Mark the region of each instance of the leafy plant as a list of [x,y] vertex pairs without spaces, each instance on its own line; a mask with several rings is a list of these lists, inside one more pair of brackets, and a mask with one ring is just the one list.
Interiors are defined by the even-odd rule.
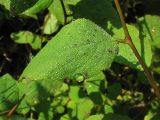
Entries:
[[[155,51],[159,50],[159,27],[158,20],[159,16],[145,15],[139,18],[135,17],[137,21],[133,24],[126,24],[125,19],[122,13],[118,0],[113,1],[111,0],[48,0],[0,0],[0,28],[4,28],[5,25],[15,29],[8,30],[6,26],[6,32],[0,30],[0,55],[3,56],[2,60],[0,68],[1,77],[0,80],[0,118],[7,120],[9,119],[14,120],[18,119],[31,120],[50,120],[54,119],[67,120],[130,120],[134,119],[138,120],[142,119],[149,120],[159,120],[159,104],[160,92],[156,75],[157,75],[159,75],[158,70],[155,65],[160,59]],[[18,64],[24,63],[19,72],[14,72],[18,71],[19,65],[16,66],[13,73],[4,69],[8,62],[12,63],[12,58],[7,53],[21,53],[21,58]],[[129,11],[128,7],[135,9],[132,5],[140,5],[136,0],[129,0],[131,1],[123,5]],[[115,9],[116,7],[120,17],[120,21]],[[22,58],[30,63],[26,65]],[[151,70],[156,71],[156,74],[152,74]],[[21,51],[23,47],[26,51]],[[9,24],[5,24],[7,20]],[[114,1],[116,6],[113,5]],[[121,20],[122,28],[120,22]]]

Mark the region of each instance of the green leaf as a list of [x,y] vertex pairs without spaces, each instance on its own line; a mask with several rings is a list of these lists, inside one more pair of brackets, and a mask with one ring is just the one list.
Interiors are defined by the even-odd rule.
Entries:
[[59,27],[59,23],[55,16],[52,14],[50,13],[46,15],[45,18],[44,23],[42,27],[43,34],[48,34],[49,35],[57,31]]
[[[30,81],[35,81],[35,86],[39,93],[35,93],[36,97],[42,93],[49,92],[52,94],[60,87],[64,79],[68,79],[75,80],[75,76],[79,75],[79,74],[83,75],[86,79],[90,78],[103,70],[109,68],[114,58],[118,52],[118,48],[116,43],[109,34],[92,22],[88,20],[84,19],[79,19],[66,26],[50,41],[49,41],[47,45],[42,49],[25,69],[22,74],[20,79],[25,79],[27,87],[31,84]],[[26,88],[26,92],[30,93],[30,87]],[[41,91],[44,90],[44,92]]]
[[61,105],[57,106],[56,111],[58,112],[56,113],[62,114],[66,111],[65,110],[64,106],[59,106]]
[[144,17],[139,18],[138,24],[140,31],[140,35],[146,39],[150,40],[150,41],[155,47],[160,48],[160,17],[158,16],[149,15],[145,15]]
[[52,4],[50,5],[49,9],[51,13],[55,15],[58,20],[59,20],[61,24],[64,24],[65,20],[65,15],[62,4],[61,5],[61,0],[54,0]]
[[70,22],[73,18],[72,13],[72,12],[69,7],[66,0],[54,0],[52,4],[50,5],[49,9],[50,13],[51,13],[57,18],[59,22],[63,25]]
[[85,80],[84,82],[84,86],[86,89],[88,94],[92,93],[93,92],[99,92],[100,88],[100,83],[101,85],[102,80],[105,80],[105,77],[103,73],[101,72],[100,74],[96,74],[96,75],[90,78]]
[[22,99],[22,100],[18,106],[18,108],[16,110],[17,113],[25,115],[26,114],[30,111],[31,107],[28,105],[24,99]]
[[30,15],[35,14],[46,8],[51,4],[53,0],[0,0],[0,4],[3,5],[6,9],[10,11],[12,15],[22,14],[26,15]]
[[69,89],[68,85],[63,83],[62,88],[61,86],[60,90],[56,91],[54,95],[54,98],[52,102],[51,106],[55,107],[60,106],[65,106],[68,102],[69,101],[68,90]]
[[109,105],[104,105],[104,113],[106,114],[110,113],[114,113],[113,107]]
[[[36,3],[28,9],[23,12],[22,14],[26,15],[30,15],[35,14],[49,7],[50,5],[54,0],[33,0],[35,1],[36,1]],[[32,2],[34,1],[32,0]],[[28,0],[27,1],[28,3]],[[27,4],[27,3],[26,2],[26,4]]]
[[91,74],[94,74],[101,71],[102,70],[109,68],[114,58],[117,54],[118,52],[117,44],[116,43],[109,34],[95,24],[88,20],[84,19],[79,19],[66,26],[47,44],[38,54],[31,62],[24,71],[21,77],[22,78],[24,78],[32,80],[42,80],[47,78],[52,80],[68,78],[70,79],[74,79],[77,74],[81,74],[85,77],[94,76]]
[[153,72],[159,73],[160,75],[160,57],[159,52],[160,54],[160,49],[156,48],[154,48],[153,52],[154,54],[153,55],[152,68]]
[[33,49],[40,49],[41,47],[42,42],[42,38],[39,36],[29,31],[21,31],[17,33],[13,33],[12,32],[11,37],[16,43],[21,44],[30,44]]
[[79,86],[70,86],[69,97],[72,101],[77,102],[80,100],[79,94],[80,88]]
[[55,91],[54,96],[56,97],[61,96],[59,95],[66,93],[64,92],[68,92],[69,88],[68,84],[64,83],[63,83],[61,88],[57,91]]
[[79,2],[83,0],[81,0],[65,0],[67,4],[71,5],[75,5]]
[[67,108],[71,110],[70,113],[71,117],[74,118],[78,118],[76,119],[82,120],[88,118],[90,114],[92,109],[94,106],[93,102],[89,99],[87,98],[81,98],[83,99],[79,99],[78,103],[74,102],[75,101],[70,101],[67,106]]
[[155,112],[154,112],[150,110],[146,116],[145,115],[144,120],[159,120],[160,118],[160,116],[159,111]]
[[17,112],[24,115],[28,113],[30,111],[31,107],[29,106],[24,98],[25,94],[26,87],[27,85],[22,82],[21,82],[17,84],[17,86],[19,90],[19,96],[20,100],[17,110],[16,108],[16,112]]
[[81,100],[77,106],[77,118],[80,120],[82,120],[88,117],[91,112],[92,109],[94,105],[92,101],[89,99],[81,99]]
[[[138,30],[135,26],[131,25],[129,25],[127,26],[130,34],[133,41],[133,42],[142,58],[147,65],[148,66],[152,65],[151,64],[152,56],[151,45],[148,39],[139,39],[141,38]],[[134,54],[132,50],[129,46],[129,45],[121,43],[119,45],[119,53],[115,60],[117,62],[123,64],[125,64],[133,68],[140,69],[142,70],[142,68]],[[118,39],[118,38],[120,39],[121,37],[121,39],[125,38],[123,30],[123,28],[119,29],[114,29],[114,33],[115,33],[114,37]]]
[[102,120],[103,119],[103,115],[101,114],[97,115],[92,115],[87,118],[87,120]]
[[9,75],[10,74],[7,74],[3,75],[0,79],[0,111],[4,111],[9,109],[13,107],[14,105],[18,103],[19,97],[19,89],[18,89],[16,80]]
[[71,116],[71,117],[75,117],[77,114],[77,103],[76,103],[73,101],[69,101],[67,105],[67,109],[70,110],[69,113]]
[[68,97],[69,95],[69,99],[77,104],[80,100],[86,96],[84,91],[82,90],[80,86],[70,86],[70,90],[68,94],[69,94]]
[[[50,95],[50,91],[54,92],[56,90],[54,89],[61,87],[58,85],[56,85],[56,82],[52,83],[48,83],[48,80],[46,78],[45,81],[41,80],[26,80],[28,79],[24,80],[18,84],[22,84],[21,87],[21,94],[24,94],[25,96],[23,100],[27,103],[27,105],[33,106],[41,103],[42,102],[46,102]],[[53,88],[52,89],[53,83],[55,87]],[[45,83],[46,81],[47,83]],[[47,86],[45,85],[47,84]]]
[[63,115],[62,115],[60,119],[61,120],[71,120],[70,116],[67,114]]

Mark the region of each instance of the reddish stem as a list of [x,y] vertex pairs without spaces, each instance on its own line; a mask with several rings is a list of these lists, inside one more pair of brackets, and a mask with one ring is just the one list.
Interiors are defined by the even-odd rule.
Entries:
[[138,52],[138,51],[132,41],[132,37],[131,39],[129,32],[128,33],[128,29],[125,22],[124,17],[122,13],[122,11],[118,0],[114,0],[115,2],[116,7],[119,15],[120,17],[121,22],[123,27],[124,32],[126,37],[125,38],[124,43],[128,44],[131,48],[136,57],[144,70],[144,72],[149,81],[150,84],[152,88],[153,88],[156,95],[160,100],[160,90],[157,82],[155,81],[153,76],[151,72],[143,61],[139,53]]

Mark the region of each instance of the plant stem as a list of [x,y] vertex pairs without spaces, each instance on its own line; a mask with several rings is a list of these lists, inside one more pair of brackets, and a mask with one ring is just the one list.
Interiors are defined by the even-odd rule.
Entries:
[[123,14],[118,1],[116,0],[115,1],[116,7],[119,14],[120,19],[122,24],[122,26],[124,30],[125,35],[126,37],[130,37],[126,24],[124,19]]
[[18,107],[18,104],[16,104],[8,113],[4,120],[8,120],[11,115],[15,112],[17,107]]
[[128,29],[125,22],[124,17],[122,13],[122,11],[118,0],[114,0],[118,13],[120,17],[120,18],[123,28],[125,34],[125,38],[124,43],[129,45],[131,48],[136,57],[144,70],[145,74],[148,79],[150,84],[154,91],[156,96],[160,99],[160,90],[157,82],[155,81],[153,76],[151,72],[146,65],[142,59],[139,53],[138,52],[138,51],[132,41],[132,37],[131,39],[129,32],[128,33]]
[[0,114],[3,114],[8,113],[6,117],[5,116],[4,120],[8,120],[11,115],[16,111],[17,107],[18,107],[25,96],[24,94],[17,104],[12,107],[12,109],[6,111],[1,113]]

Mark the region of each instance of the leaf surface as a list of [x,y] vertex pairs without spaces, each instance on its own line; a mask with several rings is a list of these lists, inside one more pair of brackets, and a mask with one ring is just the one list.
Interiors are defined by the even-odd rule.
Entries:
[[65,19],[65,15],[62,4],[61,5],[61,0],[54,0],[50,7],[49,8],[50,12],[54,15],[56,16],[56,17],[60,22],[60,23],[64,24]]
[[139,26],[141,36],[145,38],[146,39],[150,40],[150,41],[155,47],[160,48],[160,17],[158,16],[149,15],[145,15],[144,17],[139,18],[138,26]]
[[13,79],[15,78],[13,78],[8,74],[3,75],[0,79],[0,111],[4,111],[9,109],[15,105],[19,99],[19,89],[18,89],[16,80]]
[[92,115],[88,118],[86,119],[89,120],[102,120],[103,119],[103,115],[102,114],[98,114],[96,115]]
[[118,48],[116,43],[109,34],[92,22],[88,20],[84,19],[79,19],[66,26],[49,42],[36,56],[26,68],[22,74],[21,79],[26,79],[26,84],[31,81],[36,81],[34,82],[28,84],[32,86],[30,86],[26,91],[33,87],[33,89],[39,89],[39,92],[39,93],[35,93],[36,97],[40,92],[43,89],[47,92],[53,93],[63,81],[65,79],[70,79],[76,81],[76,76],[80,74],[87,79],[104,70],[109,68],[114,58],[118,52]]
[[17,33],[13,33],[12,32],[11,37],[16,43],[23,44],[30,44],[30,46],[34,49],[40,49],[41,47],[42,42],[42,38],[40,36],[33,33],[29,31],[21,31]]

